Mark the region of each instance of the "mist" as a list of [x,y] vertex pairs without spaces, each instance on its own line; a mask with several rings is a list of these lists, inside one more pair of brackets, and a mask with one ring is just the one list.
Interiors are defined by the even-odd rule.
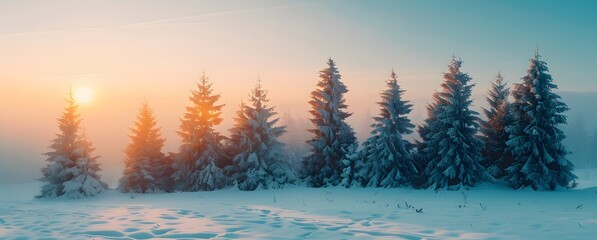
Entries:
[[[498,70],[511,83],[516,83],[524,74],[534,50],[539,45],[542,57],[547,63],[564,100],[570,107],[567,126],[561,126],[569,136],[565,141],[573,153],[569,157],[579,168],[595,167],[596,109],[592,104],[597,98],[597,91],[594,68],[596,30],[592,23],[596,22],[593,9],[582,4],[553,5],[538,1],[512,1],[505,4],[463,1],[394,1],[363,4],[358,1],[267,1],[254,2],[242,1],[191,1],[184,4],[160,1],[77,2],[44,2],[32,5],[22,1],[0,1],[0,9],[12,9],[0,15],[0,140],[0,183],[34,181],[41,176],[40,169],[46,165],[44,154],[58,130],[56,119],[63,112],[64,98],[69,88],[88,87],[96,92],[90,104],[80,106],[84,132],[94,145],[102,167],[102,178],[112,186],[117,182],[123,169],[124,151],[137,110],[145,100],[154,110],[166,142],[163,152],[177,152],[180,141],[177,131],[191,91],[202,71],[207,73],[221,99],[224,122],[216,129],[227,136],[236,109],[260,76],[282,123],[288,125],[288,133],[282,137],[297,160],[309,149],[303,142],[311,136],[305,129],[310,128],[308,99],[327,57],[334,58],[349,92],[345,96],[352,116],[347,120],[354,128],[361,143],[368,137],[373,116],[378,114],[377,100],[390,71],[394,69],[401,87],[406,90],[404,97],[415,105],[409,118],[417,125],[426,117],[425,105],[430,102],[433,92],[438,89],[451,56],[461,57],[464,62],[463,70],[473,76],[476,111],[485,105],[484,95]],[[542,19],[541,27],[527,27],[528,19]],[[465,14],[453,15],[464,10],[476,9]],[[412,140],[418,137],[416,133],[408,137]]]
[[[575,164],[577,169],[588,168],[597,168],[597,161],[594,156],[597,156],[597,108],[591,106],[597,101],[597,92],[571,92],[561,91],[557,92],[571,109],[567,112],[568,124],[560,126],[565,132],[567,137],[564,143],[572,153],[567,156]],[[2,127],[3,136],[0,140],[0,183],[18,183],[35,181],[41,177],[40,169],[46,164],[45,158],[42,154],[47,151],[51,140],[54,136],[50,134],[37,137],[42,138],[46,137],[47,141],[23,138],[29,134],[18,136],[16,130]],[[98,149],[94,153],[101,156],[99,162],[103,165],[102,178],[112,186],[116,184],[122,174],[124,157],[124,149],[128,141],[127,137],[129,133],[127,128],[131,126],[136,109],[129,109],[132,115],[112,120],[120,132],[109,131],[110,138],[88,136]],[[279,124],[287,126],[287,132],[281,138],[295,163],[295,168],[300,167],[301,157],[308,152],[309,148],[305,143],[312,135],[306,130],[311,128],[308,111],[309,107],[306,103],[287,104],[276,106],[276,103],[272,103],[276,108],[280,119]],[[347,120],[355,130],[360,143],[366,140],[371,130],[372,117],[378,114],[376,102],[380,96],[373,95],[366,107],[357,108],[349,106],[349,110],[354,114]],[[175,132],[178,128],[178,119],[180,115],[170,115],[158,114],[158,121],[162,128],[162,133],[167,140],[164,152],[177,152],[177,148],[180,141]],[[418,126],[426,117],[426,105],[431,102],[431,98],[410,100],[414,108],[409,117]],[[231,116],[236,104],[227,104],[224,123],[216,129],[226,135],[233,122]],[[473,109],[479,112],[486,105],[484,95],[476,94]],[[87,132],[96,133],[106,129],[93,129],[90,124],[85,124]],[[412,141],[419,138],[416,131],[407,138]],[[57,133],[57,122],[47,123],[53,126],[52,131]],[[83,114],[84,121],[88,121],[88,117]],[[178,110],[182,111],[185,105],[181,105]],[[56,112],[57,117],[61,112]]]

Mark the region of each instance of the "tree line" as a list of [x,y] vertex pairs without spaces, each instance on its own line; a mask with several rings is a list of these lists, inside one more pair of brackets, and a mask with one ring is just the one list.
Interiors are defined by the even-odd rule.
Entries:
[[[303,184],[310,187],[342,186],[349,187],[406,187],[456,190],[502,179],[514,189],[530,187],[536,190],[554,190],[558,187],[575,187],[574,165],[565,157],[569,152],[562,142],[565,136],[558,126],[567,122],[563,114],[569,108],[553,90],[557,88],[544,62],[536,52],[523,79],[510,88],[499,73],[489,90],[486,99],[490,107],[483,109],[484,121],[471,107],[472,77],[461,71],[462,61],[453,57],[443,78],[440,91],[433,93],[433,102],[427,105],[427,117],[420,126],[414,126],[408,117],[413,105],[402,97],[405,91],[399,84],[397,75],[392,71],[380,96],[378,115],[374,117],[370,137],[359,146],[353,129],[345,120],[350,116],[344,96],[347,91],[335,62],[330,58],[326,67],[319,72],[319,80],[311,93],[309,102],[312,128],[308,129],[312,137],[307,142],[311,150],[303,157],[300,171],[291,167],[290,156],[284,145],[279,139],[286,131],[285,126],[281,126],[274,107],[270,105],[267,93],[258,79],[254,88],[250,91],[248,101],[240,103],[228,138],[213,128],[222,122],[220,95],[215,93],[212,84],[204,72],[189,98],[190,102],[180,120],[178,134],[182,141],[177,153],[165,154],[162,150],[165,142],[154,114],[147,102],[142,105],[129,135],[130,141],[126,148],[125,168],[118,187],[121,191],[138,193],[184,191],[209,191],[230,187],[246,190],[281,188],[288,184]],[[93,146],[80,129],[81,118],[71,91],[66,100],[67,106],[58,121],[60,130],[46,154],[48,165],[42,169],[44,185],[38,197],[56,197],[64,195],[70,198],[93,196],[107,189],[107,184],[100,180],[98,157],[93,154]],[[413,142],[404,139],[416,129],[421,139]]]

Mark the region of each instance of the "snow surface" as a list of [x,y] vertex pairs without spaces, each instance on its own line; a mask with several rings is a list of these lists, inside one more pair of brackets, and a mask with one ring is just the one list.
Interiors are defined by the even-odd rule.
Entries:
[[554,192],[537,192],[529,189],[513,190],[501,185],[486,184],[470,190],[450,191],[417,190],[405,188],[382,189],[372,188],[314,188],[296,187],[248,192],[231,189],[207,192],[131,195],[111,190],[94,197],[79,199],[34,199],[40,188],[40,183],[0,185],[0,239],[143,239],[152,238],[195,239],[199,238],[234,239],[366,239],[374,238],[391,239],[593,239],[597,234],[597,169],[576,171],[580,185],[574,190],[561,189]]

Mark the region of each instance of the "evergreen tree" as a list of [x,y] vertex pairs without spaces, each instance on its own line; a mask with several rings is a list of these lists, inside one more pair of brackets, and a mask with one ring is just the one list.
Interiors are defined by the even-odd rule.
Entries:
[[483,146],[482,142],[476,138],[479,118],[477,112],[470,110],[471,100],[471,91],[474,85],[469,83],[471,79],[468,74],[460,71],[462,61],[453,58],[449,66],[449,71],[444,74],[444,81],[442,85],[442,92],[436,92],[433,97],[435,101],[429,108],[429,118],[426,122],[423,139],[425,140],[423,154],[428,162],[425,173],[428,178],[428,186],[432,186],[436,189],[446,187],[450,190],[458,189],[462,186],[472,186],[484,180],[491,180],[491,177],[480,163],[482,159],[481,153]]
[[345,167],[353,164],[342,164],[345,159],[352,161],[345,156],[352,156],[358,145],[354,131],[344,120],[352,114],[345,111],[347,107],[343,96],[348,90],[345,85],[341,82],[341,77],[334,61],[330,58],[327,63],[328,67],[320,71],[320,79],[315,90],[311,94],[311,99],[309,103],[313,109],[309,112],[312,116],[311,121],[315,128],[308,130],[315,136],[306,142],[311,146],[311,151],[303,160],[303,166],[302,176],[310,187],[320,187],[328,185],[338,185],[341,181],[341,174],[346,170]]
[[225,170],[227,176],[229,176],[229,182],[234,183],[234,182],[238,183],[240,178],[244,177],[244,173],[241,169],[240,161],[247,160],[253,149],[249,138],[246,133],[248,130],[247,125],[249,124],[246,114],[246,104],[241,99],[241,102],[234,118],[234,125],[230,130],[231,134],[228,140],[227,149],[226,149],[228,154],[231,158],[231,163]]
[[422,188],[427,186],[428,177],[425,171],[427,167],[430,162],[427,158],[426,153],[427,146],[431,139],[432,134],[431,133],[433,127],[434,131],[439,131],[437,128],[437,124],[433,124],[437,121],[437,115],[443,109],[437,105],[446,105],[444,99],[438,98],[437,99],[434,94],[434,102],[427,104],[426,108],[427,112],[427,118],[417,127],[417,131],[421,139],[422,140],[415,140],[416,151],[413,154],[414,162],[419,174],[418,181],[412,185],[414,186]]
[[288,163],[285,159],[286,156],[283,150],[284,144],[278,140],[281,135],[285,133],[285,126],[275,126],[279,119],[273,117],[277,114],[273,107],[268,107],[267,91],[262,88],[261,82],[258,78],[257,84],[249,96],[250,104],[246,105],[242,103],[235,119],[235,125],[231,130],[232,134],[230,140],[233,154],[233,160],[237,167],[237,173],[235,179],[237,181],[239,189],[252,191],[261,186],[266,189],[271,188],[279,188],[289,182],[293,181],[293,175]]
[[516,120],[506,128],[510,136],[507,144],[514,157],[513,164],[507,170],[507,179],[513,188],[519,188],[529,186],[536,190],[554,190],[558,186],[568,187],[577,177],[572,173],[574,166],[566,157],[569,152],[562,143],[565,137],[564,132],[558,128],[558,124],[566,124],[566,117],[562,114],[569,109],[561,100],[560,96],[552,92],[557,87],[548,71],[546,63],[540,60],[537,52],[531,62],[526,76],[522,78],[522,83],[515,85],[513,93],[514,101],[513,106]]
[[505,129],[505,127],[513,122],[508,99],[510,92],[501,74],[497,74],[495,83],[493,83],[488,93],[489,95],[486,99],[489,105],[489,109],[482,109],[487,120],[481,121],[480,128],[481,135],[480,138],[484,143],[483,155],[484,159],[483,164],[488,170],[491,175],[496,178],[501,178],[504,174],[505,169],[511,165],[512,161],[512,156],[506,144],[509,136]]
[[347,153],[341,161],[340,164],[341,171],[340,176],[340,185],[348,188],[354,186],[364,186],[367,181],[367,171],[363,170],[368,166],[366,166],[361,152],[357,151],[357,144],[349,146]]
[[412,133],[413,126],[407,116],[412,111],[412,105],[407,101],[401,99],[404,92],[398,84],[396,75],[393,70],[386,84],[387,88],[381,93],[382,101],[378,102],[380,106],[380,115],[373,118],[376,122],[371,125],[374,129],[371,133],[372,136],[365,141],[362,150],[366,169],[364,169],[367,181],[366,185],[374,187],[395,187],[401,185],[410,185],[417,174],[417,169],[415,166],[411,153],[412,144],[404,140],[404,136]]
[[125,169],[122,177],[120,181],[120,190],[124,192],[132,192],[141,193],[161,191],[172,191],[172,185],[171,176],[173,172],[172,163],[171,159],[165,156],[162,150],[164,145],[165,139],[161,137],[160,129],[156,126],[157,122],[155,118],[152,110],[147,103],[144,103],[140,109],[136,120],[129,136],[131,140],[126,149]]
[[66,100],[67,106],[62,116],[58,119],[60,131],[52,142],[50,147],[51,151],[46,153],[48,165],[42,169],[43,176],[41,180],[47,183],[42,187],[41,194],[37,197],[52,197],[65,196],[68,198],[78,198],[92,196],[99,194],[107,189],[107,184],[101,181],[98,173],[100,170],[100,164],[96,161],[99,157],[91,155],[95,148],[82,132],[80,128],[81,118],[77,111],[78,107],[75,101],[71,90]]
[[209,191],[222,188],[226,185],[226,179],[222,169],[226,164],[226,160],[227,156],[222,147],[222,142],[226,138],[213,129],[214,127],[222,122],[221,113],[221,108],[225,105],[219,105],[215,103],[220,99],[220,95],[213,94],[212,84],[208,82],[207,76],[203,73],[197,86],[198,90],[193,90],[190,98],[192,105],[186,108],[186,112],[181,120],[180,130],[178,132],[182,139],[182,144],[176,157],[175,162],[175,166],[176,172],[172,175],[177,189],[184,191],[195,191],[204,190]]
[[512,164],[507,168],[504,176],[511,186],[515,188],[519,186],[522,187],[522,181],[525,176],[520,170],[521,161],[520,163],[515,151],[519,146],[514,146],[510,140],[519,136],[525,136],[525,129],[531,122],[531,117],[525,113],[525,105],[527,104],[522,101],[523,97],[531,94],[530,90],[531,88],[524,82],[517,84],[513,84],[513,89],[511,93],[514,100],[510,105],[512,114],[513,120],[505,129],[509,136],[509,140],[506,143],[508,147],[507,149],[513,156]]

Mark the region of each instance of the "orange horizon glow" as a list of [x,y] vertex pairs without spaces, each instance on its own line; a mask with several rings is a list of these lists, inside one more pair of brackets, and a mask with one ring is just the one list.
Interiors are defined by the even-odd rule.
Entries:
[[[7,9],[0,16],[0,120],[1,168],[33,181],[40,176],[39,170],[46,164],[41,154],[48,151],[50,141],[58,131],[57,119],[65,105],[64,99],[71,85],[82,117],[82,129],[94,145],[102,167],[101,177],[112,186],[121,176],[129,132],[140,105],[146,100],[151,106],[165,140],[164,152],[177,152],[180,144],[179,131],[180,121],[201,73],[205,71],[213,85],[214,92],[221,95],[223,123],[215,129],[227,136],[237,107],[253,88],[258,74],[279,117],[289,114],[294,118],[308,122],[309,94],[313,90],[328,57],[335,60],[343,81],[349,91],[345,96],[349,111],[354,114],[346,120],[355,128],[360,141],[370,133],[371,117],[378,115],[379,96],[392,69],[396,72],[400,86],[406,91],[403,97],[415,104],[410,116],[414,123],[419,123],[426,115],[425,105],[442,82],[442,77],[453,54],[464,59],[463,70],[473,77],[476,110],[485,104],[483,97],[498,70],[509,83],[516,83],[523,76],[536,45],[540,44],[544,56],[561,90],[596,90],[595,81],[579,82],[590,78],[575,69],[590,69],[591,58],[571,57],[561,38],[569,28],[546,29],[535,35],[525,29],[515,41],[500,32],[461,36],[459,31],[478,28],[478,24],[494,25],[497,21],[488,13],[480,17],[474,13],[462,15],[457,27],[445,25],[452,16],[446,9],[460,10],[458,4],[442,3],[394,2],[387,5],[318,1],[303,2],[193,1],[182,4],[167,1],[147,2],[122,1],[114,2],[41,2],[37,4],[27,4],[20,1],[0,1],[0,9]],[[436,10],[434,19],[419,13],[417,3]],[[583,41],[590,38],[578,38],[577,46],[593,46]],[[535,12],[519,16],[526,19]],[[566,64],[567,59],[574,59],[574,64]]]

